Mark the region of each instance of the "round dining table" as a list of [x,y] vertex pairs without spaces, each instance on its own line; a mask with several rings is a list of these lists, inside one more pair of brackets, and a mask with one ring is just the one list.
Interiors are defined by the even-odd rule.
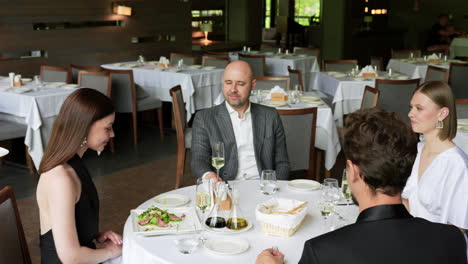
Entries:
[[[123,246],[122,263],[136,263],[140,264],[151,263],[231,263],[254,263],[257,256],[261,251],[267,248],[276,247],[285,254],[285,263],[297,263],[301,258],[304,242],[311,238],[315,237],[330,231],[330,226],[334,225],[338,227],[354,223],[358,215],[358,207],[354,205],[335,205],[335,212],[339,214],[334,216],[326,229],[325,221],[320,214],[317,204],[320,196],[320,189],[304,191],[290,188],[287,181],[278,181],[279,190],[274,195],[265,195],[261,193],[258,180],[244,180],[242,181],[232,181],[228,183],[240,192],[239,205],[244,217],[253,224],[252,228],[244,232],[229,234],[222,234],[208,230],[191,234],[196,237],[202,236],[207,239],[216,238],[241,238],[249,242],[249,248],[242,253],[231,255],[224,255],[210,251],[201,243],[193,254],[183,254],[178,251],[174,241],[179,235],[175,234],[155,236],[143,236],[133,232],[131,215],[126,221],[123,234],[124,238]],[[307,213],[301,226],[296,233],[289,237],[270,236],[261,232],[261,228],[255,217],[255,209],[257,205],[273,198],[287,198],[308,202]],[[195,207],[195,186],[189,186],[168,192],[165,194],[182,194],[190,198],[190,202],[181,206],[190,207]],[[154,198],[141,204],[138,209],[147,208],[154,204]]]

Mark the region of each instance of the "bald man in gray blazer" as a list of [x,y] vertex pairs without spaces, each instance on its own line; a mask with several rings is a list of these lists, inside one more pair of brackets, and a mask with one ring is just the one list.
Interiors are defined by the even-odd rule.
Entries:
[[[251,68],[246,62],[240,61],[231,62],[226,68],[223,77],[223,95],[226,101],[222,104],[201,111],[196,114],[192,128],[192,160],[191,164],[192,170],[196,177],[211,178],[216,180],[257,179],[263,170],[271,169],[276,171],[277,179],[287,180],[289,175],[289,164],[286,146],[285,136],[282,123],[276,109],[252,103],[249,100],[251,90],[255,88],[255,82]],[[220,175],[216,174],[211,164],[212,147],[215,142],[223,142],[225,151],[225,165],[220,170]]]

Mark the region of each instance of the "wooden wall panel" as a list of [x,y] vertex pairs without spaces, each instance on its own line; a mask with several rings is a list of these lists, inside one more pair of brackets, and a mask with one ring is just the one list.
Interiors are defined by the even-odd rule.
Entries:
[[[40,50],[47,51],[48,58],[19,59],[4,61],[0,60],[0,76],[12,71],[28,76],[38,74],[40,65],[68,66],[70,63],[88,65],[95,65],[123,61],[136,60],[139,55],[143,55],[149,60],[157,59],[161,56],[169,56],[170,52],[191,52],[191,2],[178,0],[139,0],[125,1],[125,4],[132,7],[132,17],[113,15],[111,7],[112,0],[86,0],[74,1],[52,0],[0,0],[0,54],[18,54],[33,50]],[[124,20],[125,26],[111,26],[46,30],[33,30],[33,23],[52,23],[98,21],[108,21],[110,20]],[[143,37],[145,41],[136,44],[131,43],[132,37]],[[175,36],[175,41],[167,40],[168,36]]]

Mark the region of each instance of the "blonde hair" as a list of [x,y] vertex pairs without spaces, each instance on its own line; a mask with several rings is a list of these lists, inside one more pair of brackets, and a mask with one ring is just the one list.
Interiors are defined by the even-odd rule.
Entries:
[[438,136],[441,141],[448,139],[451,140],[456,136],[457,130],[457,119],[455,101],[454,96],[450,87],[448,84],[442,81],[430,81],[424,83],[416,89],[414,93],[419,92],[427,96],[436,104],[441,108],[445,107],[448,108],[449,112],[448,116],[443,120],[443,128],[439,130]]

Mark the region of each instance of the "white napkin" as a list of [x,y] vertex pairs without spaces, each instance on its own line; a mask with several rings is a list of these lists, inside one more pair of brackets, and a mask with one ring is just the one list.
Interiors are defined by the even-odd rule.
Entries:
[[15,75],[14,80],[14,82],[20,82],[21,80],[21,75]]
[[364,67],[360,72],[358,76],[362,77],[364,73],[373,73],[377,75],[377,73],[374,68],[370,65],[368,65]]
[[287,92],[282,88],[277,85],[275,86],[271,89],[269,93],[266,97],[267,100],[271,100],[271,97],[272,93],[281,93],[287,95]]
[[426,58],[429,60],[436,60],[440,59],[437,54],[434,53],[432,54]]
[[166,57],[162,56],[161,56],[159,60],[160,65],[161,64],[164,64],[165,67],[168,67],[169,62],[170,63],[168,59]]
[[180,59],[178,62],[177,66],[180,67],[182,67],[183,63],[183,59]]

